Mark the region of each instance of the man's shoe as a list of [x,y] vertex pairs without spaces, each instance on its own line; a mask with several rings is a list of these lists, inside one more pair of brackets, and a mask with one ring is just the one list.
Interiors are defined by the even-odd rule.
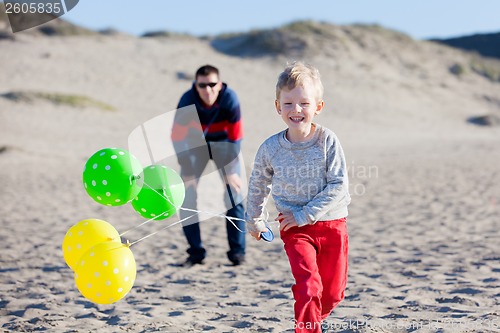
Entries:
[[245,261],[245,255],[243,254],[237,254],[232,256],[231,256],[230,260],[234,266],[238,266],[244,263]]
[[188,257],[186,261],[179,266],[188,268],[193,266],[196,265],[200,264],[200,265],[204,264],[203,259],[194,258],[192,257]]

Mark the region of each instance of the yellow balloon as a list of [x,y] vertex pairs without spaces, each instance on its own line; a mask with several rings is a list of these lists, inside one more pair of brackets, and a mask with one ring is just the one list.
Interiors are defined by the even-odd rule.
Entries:
[[70,228],[65,235],[62,245],[62,250],[66,264],[73,270],[75,270],[75,266],[80,257],[96,244],[108,241],[120,242],[120,237],[118,231],[109,223],[105,221],[97,219],[87,219],[79,222]]
[[99,304],[111,304],[123,298],[131,289],[135,281],[136,275],[136,263],[133,254],[128,246],[117,242],[105,242],[96,245],[87,251],[80,259],[77,263],[75,270],[75,282],[77,287],[84,297],[93,302]]

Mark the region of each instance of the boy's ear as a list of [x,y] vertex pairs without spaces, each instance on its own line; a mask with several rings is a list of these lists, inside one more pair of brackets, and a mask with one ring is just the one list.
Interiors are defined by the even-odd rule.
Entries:
[[324,102],[325,101],[321,100],[317,103],[317,107],[315,113],[316,115],[320,114],[324,107]]
[[275,100],[275,107],[278,114],[281,114],[281,110],[279,100]]

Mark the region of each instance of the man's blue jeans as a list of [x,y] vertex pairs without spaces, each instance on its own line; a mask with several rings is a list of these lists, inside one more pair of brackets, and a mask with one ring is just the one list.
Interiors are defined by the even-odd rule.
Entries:
[[[200,149],[191,151],[193,152],[185,162],[190,165],[181,165],[181,176],[184,178],[189,177],[198,180],[202,175],[210,159],[214,161],[217,167],[223,182],[225,182],[225,177],[226,173],[236,173],[241,177],[241,164],[238,158],[228,161],[234,157],[232,154],[228,160],[228,143],[226,142],[219,144],[210,141],[208,150]],[[238,193],[235,189],[226,184],[226,192],[224,196],[224,200],[227,208],[226,216],[242,219],[230,221],[226,219],[227,238],[229,247],[227,254],[230,261],[235,261],[237,257],[245,255],[246,236],[246,228],[244,220],[244,210],[242,193]],[[182,220],[186,219],[183,223],[183,230],[189,245],[188,252],[191,261],[199,261],[205,258],[206,252],[202,242],[201,236],[199,219],[196,213],[180,209],[179,213]],[[194,210],[197,210],[197,202],[198,196],[197,189],[197,185],[191,185],[186,188],[186,195],[182,207]],[[185,170],[189,170],[192,174],[186,175]]]

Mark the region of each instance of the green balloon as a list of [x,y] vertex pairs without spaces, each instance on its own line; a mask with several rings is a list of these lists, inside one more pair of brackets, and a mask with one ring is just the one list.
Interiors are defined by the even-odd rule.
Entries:
[[145,168],[143,172],[144,185],[136,198],[132,202],[133,207],[143,218],[160,220],[165,219],[176,213],[178,207],[182,206],[185,196],[185,189],[184,184],[180,176],[173,170],[162,165],[152,165]]
[[135,198],[142,188],[142,180],[140,176],[142,169],[140,162],[131,154],[123,149],[113,148],[105,148],[100,150],[90,157],[86,163],[83,173],[83,183],[86,190],[90,197],[100,204],[111,206],[118,206],[126,204]]

